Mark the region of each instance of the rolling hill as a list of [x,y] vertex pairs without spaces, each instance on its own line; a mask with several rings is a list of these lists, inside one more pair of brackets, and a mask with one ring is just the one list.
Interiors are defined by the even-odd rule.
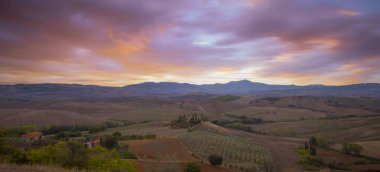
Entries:
[[161,82],[157,83],[151,82],[129,85],[122,87],[110,87],[90,85],[66,84],[27,84],[5,85],[0,85],[0,98],[25,99],[83,99],[106,98],[114,98],[130,96],[178,96],[202,92],[203,93],[222,95],[228,94],[237,95],[252,95],[275,96],[293,96],[297,95],[330,96],[336,96],[371,97],[380,98],[380,84],[374,83],[359,84],[339,86],[313,85],[302,86],[290,85],[273,85],[248,81],[250,80],[242,80],[240,81],[233,81],[223,84],[208,84],[198,85],[185,83],[167,82]]

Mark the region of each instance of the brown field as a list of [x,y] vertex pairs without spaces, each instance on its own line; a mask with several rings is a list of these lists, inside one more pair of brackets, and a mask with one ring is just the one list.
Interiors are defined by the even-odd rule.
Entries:
[[178,160],[181,161],[193,161],[196,159],[190,155],[192,154],[183,146],[183,145],[180,141],[174,138],[168,138],[166,139],[151,139],[139,140],[121,141],[122,144],[127,144],[136,155],[141,159],[145,156],[150,159],[152,159],[156,157],[157,153],[163,154],[167,154],[171,155],[175,154]]
[[[10,110],[15,109],[22,110],[22,113],[17,113],[17,120],[11,119],[4,119],[5,123],[10,125],[29,124],[35,124],[40,125],[39,121],[34,120],[30,116],[31,113],[41,119],[50,116],[61,116],[57,119],[50,118],[48,122],[41,122],[44,123],[52,122],[54,124],[72,123],[80,121],[84,123],[95,123],[104,120],[112,119],[121,120],[142,121],[146,120],[155,121],[169,121],[175,119],[178,115],[189,114],[195,112],[205,114],[210,120],[219,119],[229,119],[225,115],[226,113],[241,114],[273,121],[294,121],[294,120],[319,118],[328,115],[345,116],[349,115],[360,116],[374,116],[379,114],[376,110],[375,101],[363,99],[336,98],[300,97],[284,97],[274,102],[269,102],[256,97],[248,97],[250,96],[227,102],[218,100],[213,98],[204,99],[197,101],[191,99],[171,98],[143,98],[129,99],[81,101],[71,100],[35,100],[31,101],[19,100],[4,100],[0,99],[0,115],[9,113]],[[44,115],[47,113],[54,113],[59,115]],[[179,101],[183,104],[178,105]],[[339,106],[335,105],[338,101]],[[21,118],[23,119],[17,122]]]
[[61,111],[53,110],[41,110],[19,109],[0,109],[0,125],[6,126],[15,125],[28,125],[32,124],[39,125],[67,124],[84,124],[101,123],[105,119],[97,118],[92,118],[88,116],[80,115],[76,113],[70,112]]
[[164,121],[162,122],[150,122],[146,123],[136,124],[129,126],[113,128],[111,128],[105,131],[98,133],[98,135],[104,135],[109,134],[110,136],[113,132],[117,131],[121,133],[123,135],[130,135],[134,134],[138,135],[155,134],[159,137],[162,138],[174,138],[183,133],[187,131],[187,129],[173,129],[168,127],[169,122],[168,121]]
[[265,107],[261,107],[252,106],[244,108],[228,112],[226,112],[230,114],[241,115],[245,115],[248,117],[262,118],[263,120],[270,121],[293,121],[303,119],[307,119],[320,118],[326,116],[326,113],[304,109],[290,108]]
[[[373,170],[379,170],[380,168],[380,164],[374,164],[370,162],[370,161],[360,157],[342,153],[337,151],[331,150],[322,149],[318,149],[317,151],[317,155],[323,159],[324,163],[329,164],[327,163],[334,162],[342,162],[344,167],[348,169],[350,171],[364,171],[372,169]],[[364,162],[364,164],[356,164],[354,163],[359,163],[357,162]]]
[[[114,101],[110,100],[100,101],[84,101],[52,100],[36,100],[32,101],[12,100],[4,100],[0,99],[0,116],[1,120],[4,124],[11,125],[33,124],[37,125],[52,124],[66,124],[89,123],[98,123],[108,119],[121,120],[127,120],[139,122],[148,120],[151,121],[169,121],[174,119],[181,115],[194,113],[194,111],[205,114],[211,118],[215,118],[212,113],[201,111],[198,106],[190,103],[185,103],[179,107],[176,103],[180,100],[168,100],[152,99],[154,100],[148,99],[139,99],[135,101]],[[44,119],[45,117],[47,121],[37,119]]]
[[[195,113],[204,113],[210,120],[217,119],[235,120],[225,115],[227,114],[244,115],[263,119],[272,122],[258,125],[252,125],[253,130],[267,134],[262,135],[223,128],[207,122],[205,126],[230,135],[241,136],[268,149],[272,155],[278,171],[304,171],[297,163],[299,157],[294,148],[302,145],[306,138],[319,134],[326,136],[331,143],[338,144],[346,142],[356,142],[364,147],[363,155],[380,158],[380,115],[377,101],[361,98],[315,97],[304,96],[296,97],[282,97],[274,101],[269,101],[264,98],[248,96],[232,101],[222,101],[211,95],[201,99],[187,98],[130,98],[114,100],[87,100],[83,101],[71,100],[35,100],[31,101],[19,100],[0,100],[0,125],[5,126],[31,124],[41,125],[60,124],[86,124],[99,123],[109,120],[128,120],[136,122],[149,121],[142,123],[138,123],[128,126],[113,128],[95,134],[98,135],[111,134],[117,130],[124,135],[138,134],[136,135],[156,134],[159,139],[147,140],[123,141],[122,143],[128,144],[133,152],[138,155],[137,166],[139,171],[143,171],[143,158],[145,154],[152,162],[158,153],[171,155],[176,154],[180,168],[184,167],[187,162],[200,160],[192,156],[191,152],[176,138],[187,131],[186,129],[172,129],[167,126],[171,120],[176,119],[179,115]],[[330,150],[319,150],[320,156],[327,162],[334,160],[341,161],[350,169],[357,171],[363,169],[380,169],[378,164],[367,163],[362,165],[353,164],[362,159]],[[228,171],[227,169],[211,166],[203,162],[201,164],[203,171]],[[327,115],[332,115],[338,119],[320,119]]]
[[[155,158],[158,153],[162,155],[174,155],[177,157],[177,161],[182,171],[187,163],[193,161],[197,161],[197,159],[193,157],[191,152],[177,139],[173,138],[169,138],[167,139],[160,139],[144,140],[140,140],[122,141],[121,144],[127,144],[132,151],[138,156],[138,160],[136,162],[137,171],[144,171],[144,161],[143,157],[145,156],[149,162],[154,164]],[[230,170],[219,167],[215,167],[203,162],[201,164],[201,170],[207,172],[229,172]]]
[[[231,170],[224,168],[216,166],[213,166],[209,164],[202,162],[200,162],[201,170],[204,172],[232,172]],[[136,161],[136,168],[138,172],[143,171],[144,171],[144,162],[142,161]],[[186,166],[187,162],[178,162],[180,170],[181,171],[183,171]]]
[[371,141],[380,140],[380,117],[369,117],[365,118],[346,118],[330,120],[309,120],[290,122],[283,122],[269,123],[257,125],[252,126],[254,130],[262,132],[268,134],[278,136],[305,137],[309,137],[317,134],[321,134],[327,137],[333,143],[340,143],[358,141]]
[[364,149],[362,153],[364,155],[372,157],[379,159],[380,159],[380,141],[369,141],[367,142],[357,142],[355,143],[362,145]]
[[253,99],[250,104],[256,106],[267,106],[288,108],[288,107],[312,110],[313,111],[318,111],[333,115],[342,116],[350,115],[361,116],[374,116],[379,115],[378,101],[362,98],[335,97],[323,97],[301,96],[293,96],[289,97],[280,97],[276,99],[278,100],[273,101],[269,101],[265,98],[259,99],[261,98],[251,98]]

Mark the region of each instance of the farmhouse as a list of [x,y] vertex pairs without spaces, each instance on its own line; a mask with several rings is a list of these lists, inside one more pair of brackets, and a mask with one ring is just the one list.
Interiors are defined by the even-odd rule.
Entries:
[[98,140],[91,140],[93,141],[89,141],[85,142],[85,147],[89,148],[93,148],[97,146],[100,146],[100,141]]
[[85,143],[85,147],[89,148],[93,148],[97,146],[98,146],[102,145],[100,144],[101,142],[106,140],[106,137],[98,137],[94,138],[86,142]]
[[40,132],[37,131],[28,133],[22,135],[21,138],[31,141],[38,141],[42,140],[42,138],[43,134]]

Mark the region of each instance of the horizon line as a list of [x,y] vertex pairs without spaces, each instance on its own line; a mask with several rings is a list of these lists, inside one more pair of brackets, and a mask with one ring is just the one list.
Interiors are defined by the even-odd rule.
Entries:
[[311,86],[315,85],[328,86],[346,86],[350,85],[367,84],[380,84],[379,82],[362,82],[347,84],[338,84],[334,85],[320,84],[275,84],[260,82],[255,82],[248,79],[242,79],[240,80],[232,80],[227,82],[221,83],[222,82],[208,83],[200,84],[188,82],[184,82],[166,81],[162,81],[156,82],[152,81],[138,82],[140,83],[129,84],[118,86],[105,85],[97,84],[90,84],[70,83],[61,83],[57,82],[57,83],[52,82],[44,83],[45,82],[37,83],[14,83],[6,84],[0,83],[0,86],[6,86],[25,85],[41,85],[45,84],[56,85],[72,85],[91,86],[112,87],[124,87],[128,86],[141,84],[146,83],[174,83],[181,84],[202,85],[208,85],[223,84],[227,84],[231,82],[235,82],[248,81],[252,83],[259,83],[269,85],[284,85],[303,86]]

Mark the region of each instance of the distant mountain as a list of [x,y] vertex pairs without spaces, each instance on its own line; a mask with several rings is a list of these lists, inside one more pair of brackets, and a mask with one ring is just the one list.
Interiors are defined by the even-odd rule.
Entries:
[[86,98],[102,98],[113,97],[118,96],[117,87],[109,87],[88,85],[70,84],[18,84],[14,85],[0,85],[0,97],[4,98],[25,99],[72,99],[77,98],[75,99]]
[[262,83],[254,82],[247,80],[243,80],[239,81],[233,81],[223,84],[208,84],[198,85],[185,83],[165,82],[156,83],[152,82],[147,82],[139,84],[130,85],[123,87],[123,90],[130,95],[136,95],[134,96],[145,95],[150,95],[169,96],[185,94],[197,92],[202,92],[212,94],[249,94],[272,90],[285,90],[297,88],[297,86],[293,85],[270,85]]
[[113,98],[131,96],[181,96],[196,93],[223,95],[227,94],[238,95],[252,95],[275,96],[311,95],[316,96],[363,96],[380,98],[380,84],[376,83],[357,84],[340,86],[312,85],[305,86],[287,85],[273,85],[248,81],[250,80],[242,80],[240,81],[233,81],[223,84],[208,84],[198,85],[185,83],[167,82],[161,82],[157,83],[153,82],[148,82],[120,87],[109,87],[90,85],[66,84],[27,84],[5,85],[0,85],[0,98],[29,99],[82,99],[105,98]]

